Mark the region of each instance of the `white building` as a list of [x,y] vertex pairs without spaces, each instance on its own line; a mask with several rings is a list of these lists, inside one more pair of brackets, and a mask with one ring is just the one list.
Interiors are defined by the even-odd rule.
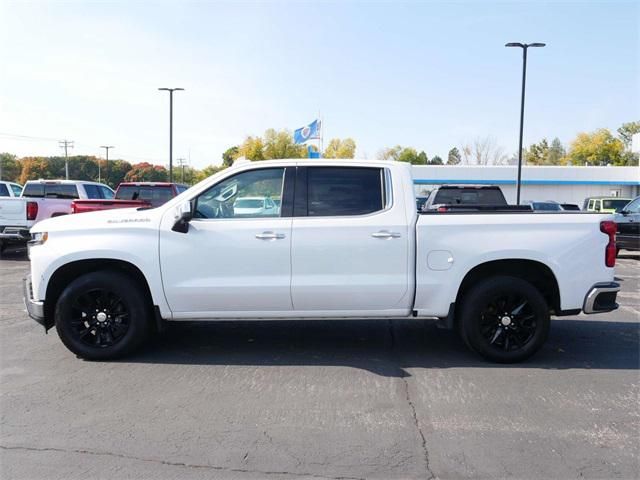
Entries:
[[[521,201],[534,200],[552,200],[562,203],[573,203],[582,206],[584,199],[591,196],[615,196],[625,198],[633,198],[640,195],[640,167],[530,166],[523,166],[522,171]],[[438,185],[447,184],[487,184],[500,186],[510,204],[516,202],[516,193],[517,166],[485,166],[469,165],[444,166],[412,166],[416,193],[420,195],[423,191],[428,191]]]

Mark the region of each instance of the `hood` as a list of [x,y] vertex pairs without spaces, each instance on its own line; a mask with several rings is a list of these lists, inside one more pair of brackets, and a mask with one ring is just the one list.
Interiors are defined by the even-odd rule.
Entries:
[[150,209],[125,208],[65,215],[44,220],[38,223],[31,228],[31,233],[81,230],[82,231],[94,229],[117,229],[135,226],[138,227],[149,227],[158,224],[162,212],[160,208]]

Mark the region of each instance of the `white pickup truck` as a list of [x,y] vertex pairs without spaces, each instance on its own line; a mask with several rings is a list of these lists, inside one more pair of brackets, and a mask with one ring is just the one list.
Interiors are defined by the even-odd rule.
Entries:
[[[483,357],[500,363],[524,360],[541,348],[550,328],[550,315],[560,316],[614,311],[619,285],[614,282],[615,226],[610,215],[505,211],[456,212],[417,214],[410,167],[403,163],[367,161],[283,160],[236,164],[194,186],[162,206],[152,209],[121,209],[61,217],[40,222],[33,228],[30,246],[31,274],[25,280],[25,300],[29,314],[47,329],[55,325],[62,341],[74,354],[87,359],[110,359],[129,353],[168,321],[251,319],[305,319],[324,318],[437,319],[442,326],[457,329],[468,346]],[[277,206],[275,210],[234,211],[234,201],[246,197],[270,198]]]

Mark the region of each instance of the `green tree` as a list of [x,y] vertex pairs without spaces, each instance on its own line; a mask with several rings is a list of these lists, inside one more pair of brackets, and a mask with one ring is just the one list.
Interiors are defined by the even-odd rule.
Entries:
[[109,161],[108,169],[105,167],[105,173],[102,182],[107,184],[113,188],[117,187],[119,183],[123,182],[126,175],[132,168],[132,165],[128,162],[124,160],[119,159],[117,160]]
[[427,163],[430,165],[443,165],[443,162],[442,158],[436,155],[437,156],[432,157],[432,159]]
[[526,164],[535,165],[542,165],[546,164],[549,151],[549,147],[548,143],[546,139],[542,139],[539,143],[530,145],[530,146],[526,151],[525,149],[524,161]]
[[552,141],[548,151],[547,162],[548,165],[560,165],[562,160],[566,156],[566,151],[559,138],[555,137]]
[[201,181],[227,168],[225,165],[209,165],[203,169],[194,173],[194,177],[193,181],[196,183]]
[[323,158],[342,159],[350,159],[354,158],[356,149],[356,142],[351,138],[341,139],[335,138],[330,140],[323,154]]
[[424,150],[418,153],[417,150],[411,147],[403,147],[397,144],[396,146],[384,149],[378,154],[378,158],[385,160],[390,160],[410,163],[417,165],[422,165],[427,164],[428,158]]
[[447,163],[449,165],[457,165],[461,163],[461,156],[459,150],[455,147],[454,147],[448,152]]
[[608,129],[602,128],[590,133],[579,133],[576,138],[572,143],[567,156],[563,162],[575,165],[624,165],[626,160],[624,154],[624,143],[619,139],[614,137]]
[[0,153],[0,180],[17,181],[20,177],[22,167],[20,162],[18,161],[17,156],[12,154],[6,153]]
[[168,172],[164,166],[153,165],[147,162],[143,162],[134,165],[125,176],[125,181],[137,182],[146,181],[164,182],[168,181]]
[[630,148],[633,134],[640,133],[640,121],[635,121],[633,122],[629,122],[622,124],[622,126],[617,129],[618,136],[624,144],[626,148]]
[[236,159],[240,156],[240,150],[239,146],[234,146],[227,149],[222,155],[223,165],[226,166],[231,166]]

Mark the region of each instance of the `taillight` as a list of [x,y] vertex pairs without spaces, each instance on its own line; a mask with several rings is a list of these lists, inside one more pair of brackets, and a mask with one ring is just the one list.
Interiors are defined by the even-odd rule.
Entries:
[[441,206],[437,208],[437,212],[443,213],[448,211],[447,207],[443,206]]
[[605,249],[605,263],[607,267],[614,267],[616,258],[616,247],[615,236],[617,229],[617,224],[613,221],[602,221],[600,224],[600,231],[608,235],[609,241]]
[[38,212],[38,203],[36,202],[29,201],[27,204],[26,208],[27,220],[35,220],[37,216]]
[[75,202],[72,202],[71,205],[71,213],[73,214],[77,213],[77,206]]

